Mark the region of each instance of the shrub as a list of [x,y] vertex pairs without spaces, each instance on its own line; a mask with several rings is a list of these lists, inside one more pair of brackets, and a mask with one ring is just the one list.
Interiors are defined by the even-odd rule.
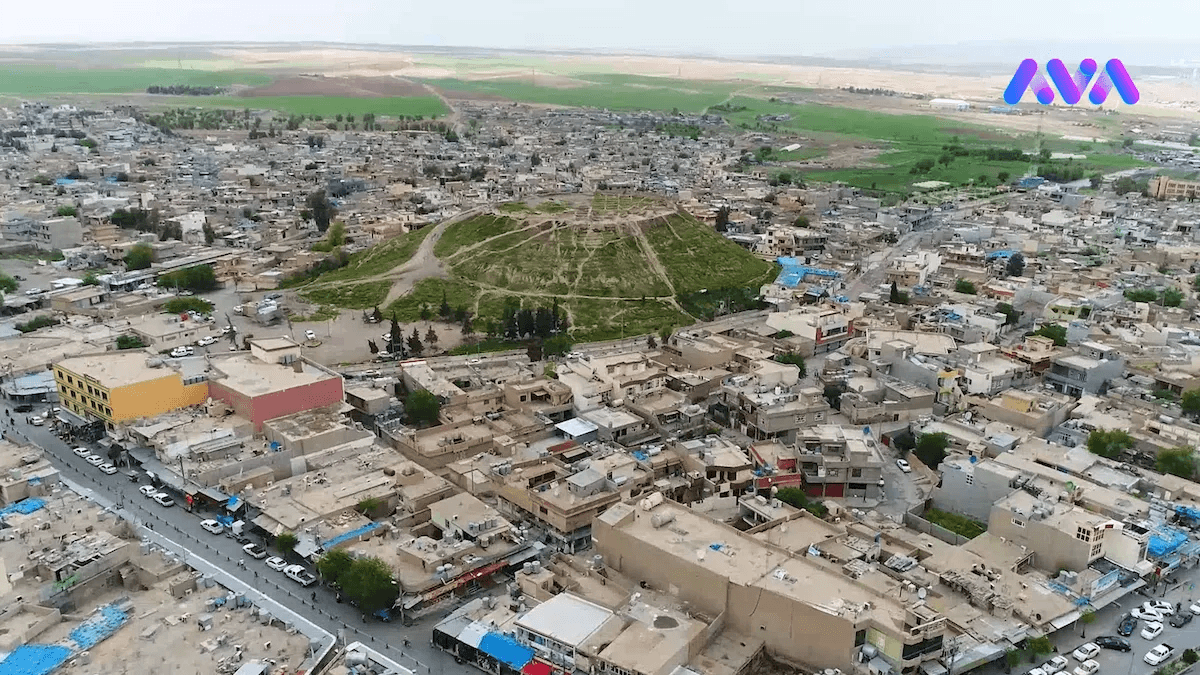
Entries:
[[26,322],[15,324],[15,328],[22,333],[29,333],[45,327],[57,325],[59,323],[58,319],[47,315],[43,315],[34,318]]
[[117,349],[121,350],[142,348],[146,346],[138,336],[132,335],[120,335],[116,341]]
[[180,314],[190,311],[195,311],[199,313],[210,313],[213,309],[214,305],[210,302],[201,298],[193,297],[180,297],[169,300],[163,307],[163,311],[167,313]]

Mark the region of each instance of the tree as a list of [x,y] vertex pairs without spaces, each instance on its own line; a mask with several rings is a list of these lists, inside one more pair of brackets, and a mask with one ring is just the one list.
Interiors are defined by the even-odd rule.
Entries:
[[802,378],[806,376],[806,368],[805,361],[802,355],[791,352],[775,355],[774,360],[781,363],[794,365],[798,367],[799,371],[799,376]]
[[1007,182],[1010,176],[1009,172],[1002,171],[997,174],[998,181],[1002,183]]
[[1195,415],[1200,414],[1200,389],[1186,391],[1181,395],[1180,405],[1184,413],[1190,415]]
[[730,208],[727,206],[722,206],[717,209],[715,224],[715,228],[717,232],[726,232],[728,229],[730,213]]
[[647,337],[647,347],[650,349],[657,349],[658,345],[657,341],[654,335],[652,334]]
[[1013,668],[1020,664],[1021,658],[1021,651],[1014,649],[1009,649],[1005,651],[1005,659],[1006,673],[1011,673]]
[[900,293],[896,282],[893,281],[890,287],[889,302],[895,304],[899,304],[900,300]]
[[1156,457],[1155,468],[1162,473],[1174,475],[1191,481],[1197,473],[1197,462],[1193,448],[1186,446],[1179,446],[1174,448],[1160,451]]
[[810,223],[809,219],[805,215],[800,215],[795,219],[794,224],[797,227],[808,227]]
[[530,159],[531,165],[533,167],[539,166],[542,162],[539,153],[533,152]]
[[997,312],[1004,314],[1006,317],[1005,325],[1014,325],[1019,322],[1021,313],[1014,308],[1010,303],[998,303],[996,308]]
[[441,303],[439,309],[439,315],[443,318],[448,318],[451,314],[451,308],[448,302],[446,292],[443,288],[443,295]]
[[1047,636],[1040,636],[1042,637],[1032,638],[1027,641],[1027,647],[1035,656],[1052,653],[1055,648]]
[[[12,293],[18,290],[19,284],[16,279],[6,274],[0,273],[0,291],[7,293]],[[90,273],[84,280],[84,285],[95,285],[100,282],[95,277],[94,273]],[[89,277],[96,283],[92,284],[88,284],[88,277]]]
[[1081,637],[1086,637],[1086,626],[1092,623],[1096,620],[1096,615],[1094,610],[1088,609],[1083,612],[1079,617],[1079,621],[1081,625]]
[[281,552],[285,554],[291,553],[295,548],[298,543],[298,538],[293,532],[285,531],[277,536],[274,543],[275,547]]
[[964,279],[957,279],[955,286],[955,291],[960,293],[974,295],[978,294],[975,286],[971,281]]
[[1124,292],[1124,297],[1131,302],[1137,302],[1152,303],[1159,299],[1159,294],[1152,289],[1148,288],[1141,288],[1139,289],[1129,289]]
[[195,292],[202,292],[214,290],[219,286],[213,269],[210,265],[195,265],[159,277],[157,285],[162,288],[186,289]]
[[327,232],[326,242],[332,247],[341,247],[345,242],[345,225],[339,221],[332,224]]
[[1179,290],[1175,288],[1167,288],[1162,292],[1161,302],[1164,307],[1179,307],[1182,303],[1185,295]]
[[420,338],[417,328],[414,326],[412,333],[407,340],[408,351],[414,355],[419,355],[424,351],[424,346]]
[[206,245],[211,245],[215,241],[216,235],[215,231],[211,224],[205,222],[202,227]]
[[463,318],[462,325],[462,332],[464,339],[469,339],[474,331],[471,315],[468,315]]
[[123,350],[141,348],[146,346],[138,336],[132,335],[122,335],[117,337],[116,344],[118,350]]
[[419,313],[420,318],[424,321],[428,321],[432,317],[432,313],[430,309],[427,304],[422,304],[420,308]]
[[935,471],[945,458],[947,453],[946,451],[949,446],[949,436],[941,431],[936,433],[924,433],[919,437],[914,453],[925,465]]
[[329,202],[324,190],[318,190],[308,195],[306,202],[306,206],[311,213],[319,231],[323,233],[329,228],[332,219],[336,212]]
[[383,316],[377,304],[373,309],[372,315],[371,316],[373,321],[380,324],[383,320]]
[[1045,337],[1052,339],[1055,345],[1061,347],[1067,345],[1067,332],[1065,327],[1057,324],[1046,324],[1033,333],[1035,335]]
[[659,332],[659,336],[663,345],[667,345],[672,335],[672,330],[671,326],[667,325],[660,328]]
[[429,346],[431,350],[436,349],[438,339],[438,335],[432,326],[430,326],[427,331],[425,337],[425,343]]
[[317,570],[329,583],[336,584],[349,571],[355,560],[343,549],[335,549],[327,552],[318,559],[316,563]]
[[1135,442],[1131,435],[1123,430],[1115,429],[1113,430],[1095,430],[1090,433],[1087,440],[1087,447],[1090,452],[1109,459],[1118,459],[1123,451],[1134,447]]
[[1014,252],[1009,258],[1006,264],[1006,272],[1009,276],[1016,277],[1022,277],[1026,264],[1023,255],[1019,252]]
[[362,610],[367,614],[391,607],[399,596],[399,587],[394,578],[392,570],[385,562],[375,556],[356,559],[341,577],[342,592]]
[[135,245],[129,249],[124,259],[127,270],[131,271],[145,269],[149,268],[153,259],[153,251],[148,244],[141,243]]
[[438,398],[426,390],[419,390],[409,394],[405,402],[405,412],[410,422],[422,422],[432,425],[437,423],[440,412],[440,402]]
[[379,499],[374,497],[365,497],[357,503],[356,508],[362,514],[367,515],[379,509],[383,506],[383,502]]

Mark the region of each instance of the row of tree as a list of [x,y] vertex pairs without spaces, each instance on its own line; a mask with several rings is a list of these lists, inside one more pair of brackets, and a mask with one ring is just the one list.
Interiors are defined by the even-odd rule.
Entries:
[[207,96],[218,95],[224,93],[225,89],[221,87],[213,86],[171,85],[165,86],[153,85],[147,88],[147,94],[166,95]]

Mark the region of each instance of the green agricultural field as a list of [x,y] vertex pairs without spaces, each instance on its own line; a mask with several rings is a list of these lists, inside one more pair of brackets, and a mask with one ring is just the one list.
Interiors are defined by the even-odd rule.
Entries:
[[434,118],[445,114],[449,111],[437,96],[391,97],[284,96],[268,96],[264,97],[214,97],[206,104],[233,107],[239,109],[246,107],[262,110],[273,110],[289,114],[318,115],[329,119],[339,114],[361,116],[367,112],[382,117],[416,117]]
[[376,281],[354,284],[345,284],[312,289],[301,292],[301,296],[308,301],[322,305],[329,305],[351,309],[367,309],[377,306],[384,301],[391,286],[391,281]]
[[532,83],[524,79],[491,79],[485,80],[431,79],[424,82],[443,90],[492,95],[515,101],[578,107],[601,108],[620,110],[647,110],[699,112],[728,98],[739,86],[735,83],[705,82],[625,75],[588,74],[578,77],[578,86],[557,87],[537,85],[535,76]]
[[733,288],[765,284],[778,275],[775,266],[758,258],[720,236],[709,227],[686,215],[679,214],[669,217],[664,224],[646,229],[647,239],[674,284],[677,293],[686,294],[704,289]]
[[[265,75],[236,71],[214,71],[160,68],[85,69],[45,66],[6,65],[0,72],[0,93],[24,95],[51,94],[99,94],[144,93],[148,87],[155,85],[224,86],[239,84],[256,86],[268,84],[272,78]],[[215,97],[186,97],[190,99],[206,99]]]

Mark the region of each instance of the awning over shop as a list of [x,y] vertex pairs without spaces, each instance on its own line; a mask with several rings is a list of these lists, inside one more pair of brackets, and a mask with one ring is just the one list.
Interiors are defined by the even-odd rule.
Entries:
[[490,632],[481,639],[479,650],[514,669],[521,669],[532,660],[533,654],[532,649],[503,634]]
[[534,660],[525,665],[521,671],[524,675],[551,675],[553,669],[549,664],[539,661]]
[[1082,616],[1082,610],[1076,609],[1051,621],[1051,626],[1056,629],[1061,629],[1074,622]]

